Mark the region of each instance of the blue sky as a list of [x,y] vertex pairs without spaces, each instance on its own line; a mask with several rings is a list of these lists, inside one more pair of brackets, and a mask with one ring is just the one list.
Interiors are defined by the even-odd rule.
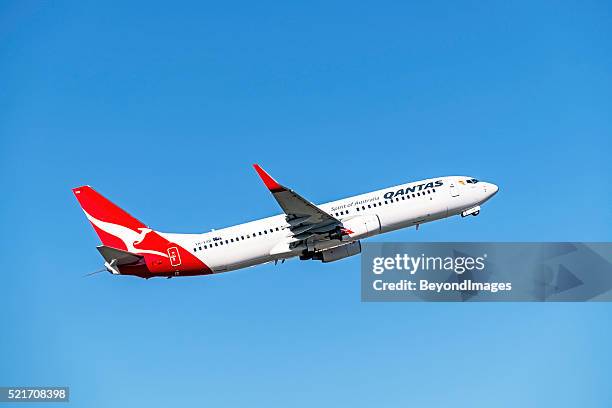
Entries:
[[149,281],[101,274],[85,279],[81,275],[101,267],[96,240],[69,188],[88,183],[157,230],[195,233],[271,215],[280,211],[249,165],[258,161],[274,176],[316,203],[432,176],[464,174],[499,184],[500,192],[477,217],[451,219],[378,237],[376,241],[609,241],[612,222],[610,199],[612,83],[612,9],[609,2],[379,2],[359,5],[352,2],[178,2],[9,2],[0,5],[0,176],[4,192],[0,205],[4,267],[0,289],[0,385],[70,385],[73,407],[196,405],[217,406],[408,406],[601,406],[610,399],[610,304],[363,304],[359,297],[359,258],[328,264],[295,261],[209,277]]

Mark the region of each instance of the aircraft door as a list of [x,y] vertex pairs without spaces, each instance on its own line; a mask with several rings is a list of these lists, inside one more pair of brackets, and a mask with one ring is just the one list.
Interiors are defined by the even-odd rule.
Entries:
[[179,247],[174,246],[167,248],[168,257],[170,261],[170,263],[173,268],[177,268],[181,265],[181,261],[180,254],[178,248]]
[[453,183],[450,184],[450,189],[451,197],[455,197],[459,196],[459,188]]

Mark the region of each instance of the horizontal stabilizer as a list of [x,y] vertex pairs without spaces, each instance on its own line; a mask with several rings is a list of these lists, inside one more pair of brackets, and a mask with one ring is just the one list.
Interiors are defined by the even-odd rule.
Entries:
[[116,261],[115,264],[119,266],[129,264],[133,264],[144,258],[142,256],[118,249],[102,245],[96,247],[105,260],[109,263],[114,260]]

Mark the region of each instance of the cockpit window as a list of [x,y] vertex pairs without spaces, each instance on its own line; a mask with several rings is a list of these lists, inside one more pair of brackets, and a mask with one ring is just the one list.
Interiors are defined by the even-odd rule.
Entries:
[[474,184],[478,183],[478,180],[473,178],[474,179],[468,179],[466,182],[470,184]]

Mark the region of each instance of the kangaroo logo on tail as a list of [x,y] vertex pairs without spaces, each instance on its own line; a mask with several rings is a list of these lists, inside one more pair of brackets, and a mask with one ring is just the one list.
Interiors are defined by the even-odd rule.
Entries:
[[135,245],[142,243],[148,233],[152,232],[153,230],[146,228],[138,228],[141,232],[136,232],[129,228],[120,225],[102,221],[97,219],[89,214],[84,209],[83,211],[92,224],[103,231],[120,239],[124,242],[128,252],[140,254],[148,253],[168,258],[168,254],[153,250],[135,248]]

